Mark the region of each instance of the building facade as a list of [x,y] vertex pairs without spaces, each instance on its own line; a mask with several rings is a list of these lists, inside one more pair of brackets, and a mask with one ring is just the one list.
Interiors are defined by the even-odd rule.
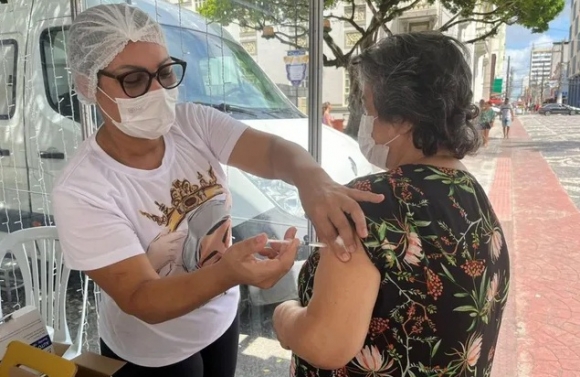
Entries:
[[530,76],[531,103],[543,103],[546,98],[550,97],[550,83],[552,80],[552,68],[553,52],[552,47],[544,48],[546,47],[532,47],[531,52],[529,78]]
[[568,104],[576,107],[580,107],[580,32],[579,28],[580,18],[580,0],[572,0],[571,7],[572,5],[571,17],[569,54],[568,75]]
[[567,102],[568,88],[568,63],[570,51],[570,41],[562,41],[560,42],[554,42],[552,46],[552,58],[551,65],[552,69],[551,76],[551,98],[555,99],[559,103]]
[[[293,87],[288,80],[284,58],[297,47],[282,43],[276,38],[269,38],[265,28],[261,33],[253,29],[232,23],[225,28],[250,54],[265,72],[302,111],[306,112],[306,95],[307,79],[299,88]],[[496,77],[503,77],[505,54],[505,25],[495,37],[467,45],[468,53],[466,57],[472,69],[474,101],[481,99],[488,99],[494,94],[492,90],[493,82]],[[364,0],[355,0],[354,4],[338,2],[334,8],[326,11],[327,17],[325,25],[335,44],[345,53],[351,50],[360,38],[360,33],[353,24],[340,19],[353,17],[356,24],[365,29],[369,25],[373,17],[373,13]],[[393,34],[407,32],[438,29],[454,16],[438,2],[433,3],[423,0],[386,25]],[[331,103],[334,117],[348,119],[348,101],[350,90],[350,79],[346,68],[324,67],[323,72],[323,101]],[[483,33],[489,25],[470,22],[453,25],[446,33],[462,41],[468,41]],[[279,32],[284,34],[286,39],[307,50],[308,36],[304,35],[291,39],[295,32],[295,27],[271,25],[269,32]],[[172,2],[180,1],[181,5],[195,11],[202,4],[204,0],[168,0]],[[334,54],[325,42],[323,49],[324,54],[330,59],[334,59]],[[386,33],[382,28],[379,33],[379,38],[384,37]],[[484,5],[481,11],[485,11],[488,5]]]

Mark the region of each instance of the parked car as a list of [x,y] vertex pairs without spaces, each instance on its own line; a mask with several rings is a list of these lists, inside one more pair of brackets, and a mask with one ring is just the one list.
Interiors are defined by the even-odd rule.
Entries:
[[[580,108],[571,106],[569,105],[563,105],[570,109],[570,110],[574,112],[573,113],[577,115],[580,114]],[[571,113],[570,115],[572,115]]]
[[[0,98],[0,180],[0,232],[40,225],[52,225],[52,205],[50,195],[55,179],[82,140],[78,101],[71,85],[66,57],[67,35],[71,20],[71,0],[11,0],[0,5],[0,87],[8,88]],[[244,49],[226,30],[195,13],[165,1],[153,0],[129,0],[160,22],[167,38],[170,55],[188,62],[186,76],[180,90],[180,101],[191,101],[214,107],[257,129],[278,135],[308,148],[308,118],[290,102]],[[233,199],[232,215],[234,243],[262,232],[276,238],[282,238],[287,227],[296,226],[301,238],[307,235],[307,225],[297,191],[294,187],[279,181],[264,180],[228,166],[226,170]],[[356,141],[331,127],[322,126],[322,166],[336,182],[346,183],[358,176],[372,173],[372,167],[363,156]],[[308,251],[303,250],[294,268],[279,284],[270,290],[246,289],[253,304],[271,304],[296,297],[296,275]],[[87,0],[89,4],[122,1]]]
[[539,108],[538,112],[539,114],[548,116],[554,114],[573,115],[579,113],[575,109],[569,106],[561,104],[554,103],[546,104]]

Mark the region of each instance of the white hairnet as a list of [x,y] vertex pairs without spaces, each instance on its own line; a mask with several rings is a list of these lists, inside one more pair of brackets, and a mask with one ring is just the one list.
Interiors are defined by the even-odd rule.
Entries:
[[104,4],[88,8],[76,16],[69,30],[67,52],[69,63],[79,99],[88,104],[94,104],[95,100],[98,80],[97,75],[98,71],[107,67],[111,62],[125,47],[130,41],[135,42],[139,41],[156,43],[166,47],[164,36],[160,26],[157,22],[150,18],[148,14],[138,8],[124,4]]

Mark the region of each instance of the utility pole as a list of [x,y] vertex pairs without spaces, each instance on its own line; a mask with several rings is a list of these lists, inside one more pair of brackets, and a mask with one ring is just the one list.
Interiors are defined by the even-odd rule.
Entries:
[[562,90],[564,70],[563,68],[564,66],[564,48],[565,40],[562,40],[561,44],[560,53],[560,60],[558,70],[558,88],[557,103],[561,105],[562,103]]
[[[530,51],[529,69],[530,85],[530,90],[532,98],[532,100],[535,106],[537,99],[537,72],[533,76],[533,65],[532,65],[534,58],[533,60],[535,44],[532,43],[532,45]],[[533,78],[533,87],[532,84],[532,76]]]
[[543,62],[542,67],[542,72],[540,88],[540,106],[542,106],[544,101],[545,83],[545,76],[546,78],[545,71],[545,67],[547,62]]
[[510,62],[511,58],[512,57],[508,56],[507,67],[506,87],[506,98],[510,98],[511,87],[510,78],[511,73],[510,68]]

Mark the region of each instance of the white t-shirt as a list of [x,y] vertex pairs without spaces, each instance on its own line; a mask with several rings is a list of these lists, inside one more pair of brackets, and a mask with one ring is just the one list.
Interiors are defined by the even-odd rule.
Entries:
[[513,108],[511,104],[504,104],[506,103],[502,104],[500,108],[501,116],[502,120],[511,120],[512,116],[511,117],[513,109]]
[[[165,137],[166,149],[161,167],[153,170],[141,170],[128,167],[111,158],[96,144],[95,135],[84,142],[58,179],[53,192],[54,214],[66,265],[72,269],[84,271],[105,267],[133,256],[145,253],[158,273],[163,276],[195,270],[218,260],[221,252],[231,244],[231,196],[228,190],[226,177],[220,163],[227,163],[234,146],[246,128],[244,124],[212,108],[193,104],[177,105],[176,123]],[[132,363],[152,367],[170,365],[191,356],[215,341],[230,327],[236,315],[239,299],[239,288],[235,287],[188,314],[160,324],[151,325],[123,312],[110,297],[103,292],[99,315],[100,336],[116,354]]]

